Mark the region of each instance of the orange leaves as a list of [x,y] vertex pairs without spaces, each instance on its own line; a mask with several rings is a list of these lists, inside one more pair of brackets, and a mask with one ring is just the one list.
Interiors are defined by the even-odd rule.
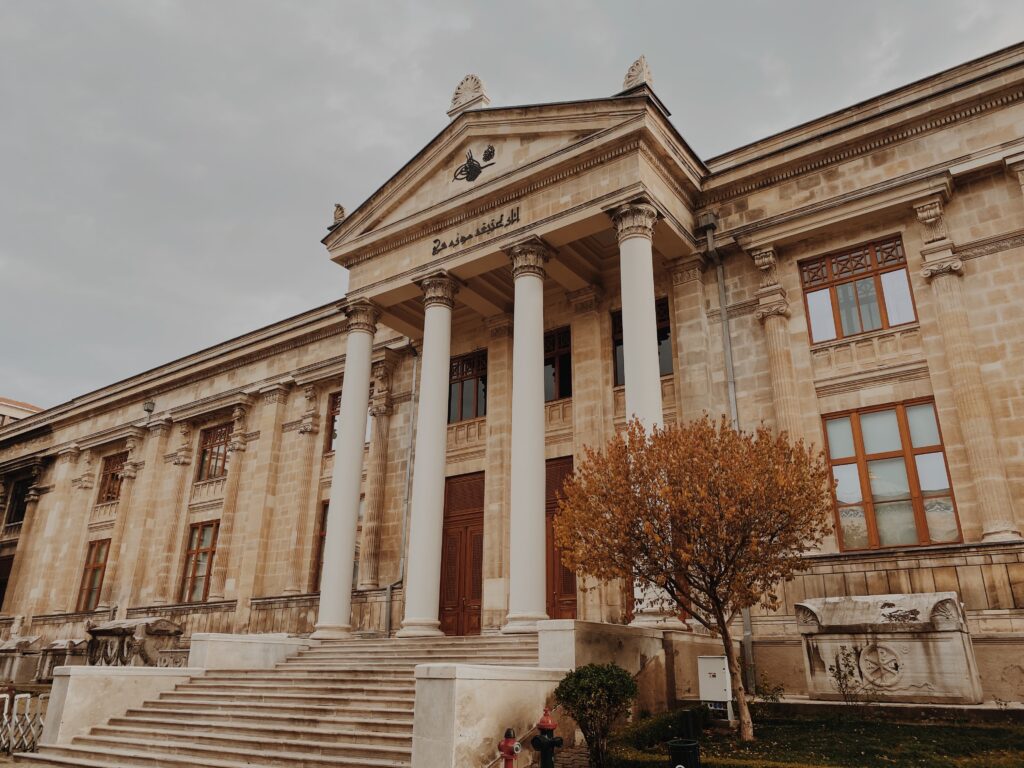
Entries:
[[583,574],[602,579],[620,578],[665,587],[677,604],[682,604],[707,626],[716,629],[718,612],[727,620],[743,608],[771,598],[773,586],[802,567],[802,554],[817,546],[829,529],[831,502],[828,471],[822,456],[798,441],[794,443],[762,426],[751,433],[734,431],[725,419],[716,422],[706,417],[685,425],[654,430],[649,435],[635,419],[600,451],[589,449],[564,488],[554,533],[567,565]]

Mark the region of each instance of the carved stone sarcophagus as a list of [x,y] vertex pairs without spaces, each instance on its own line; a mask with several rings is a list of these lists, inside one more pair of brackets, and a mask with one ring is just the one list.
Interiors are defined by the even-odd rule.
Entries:
[[140,618],[106,622],[96,625],[88,624],[86,628],[90,637],[87,650],[88,665],[93,666],[156,666],[160,651],[175,647],[183,631],[180,626],[166,619],[154,617]]
[[40,655],[40,638],[36,636],[23,636],[11,638],[0,643],[0,681],[8,681],[17,683],[33,681],[35,677]]
[[40,655],[36,677],[37,682],[47,683],[52,681],[54,668],[61,666],[73,666],[86,664],[88,640],[76,638],[51,642],[43,648]]
[[803,640],[804,661],[809,695],[812,699],[938,703],[980,703],[982,699],[980,679],[965,615],[958,595],[954,592],[807,599],[795,606],[798,628]]

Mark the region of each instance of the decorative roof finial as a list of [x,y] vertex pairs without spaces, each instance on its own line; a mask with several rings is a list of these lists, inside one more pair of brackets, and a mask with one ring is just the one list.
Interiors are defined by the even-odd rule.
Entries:
[[458,115],[469,109],[486,107],[490,102],[486,94],[482,80],[476,74],[469,74],[460,81],[453,94],[451,104],[447,113],[449,117],[453,119]]
[[344,207],[340,204],[336,203],[334,209],[334,223],[336,224],[340,223],[344,220],[346,216],[346,212]]
[[645,84],[649,86],[653,84],[653,77],[650,69],[647,63],[645,56],[641,55],[629,68],[623,82],[623,91],[629,90],[635,87]]

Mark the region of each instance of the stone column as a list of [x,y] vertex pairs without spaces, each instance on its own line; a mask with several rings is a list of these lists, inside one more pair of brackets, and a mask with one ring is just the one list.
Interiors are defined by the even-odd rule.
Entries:
[[415,451],[407,569],[405,580],[405,613],[398,637],[440,636],[439,607],[447,430],[447,415],[452,313],[458,283],[443,271],[419,282],[424,294],[425,318]]
[[217,533],[217,547],[213,560],[210,585],[208,596],[209,601],[223,600],[235,594],[237,586],[234,579],[228,580],[229,567],[238,554],[234,551],[236,544],[234,532],[240,483],[243,473],[243,460],[246,449],[246,425],[248,413],[248,403],[236,405],[232,411],[232,420],[233,424],[227,448],[228,458],[226,479],[219,526]]
[[338,419],[338,435],[336,440],[330,499],[324,544],[318,619],[313,637],[319,639],[345,637],[351,633],[351,602],[353,567],[355,554],[366,425],[368,414],[372,350],[379,312],[370,301],[358,300],[346,304],[343,309],[348,319],[348,328],[344,375]]
[[[637,201],[616,209],[612,215],[619,241],[623,337],[623,355],[625,379],[625,409],[627,418],[637,417],[648,432],[663,425],[663,411],[657,341],[657,331],[653,269],[653,231],[658,218],[657,210],[645,201]],[[661,598],[656,589],[634,587],[635,607],[633,625],[663,627],[679,624],[677,619],[658,605]]]
[[[74,569],[68,567],[53,569],[51,563],[71,563],[80,562],[79,552],[86,537],[89,512],[82,506],[77,508],[73,502],[76,495],[74,472],[81,453],[77,445],[70,445],[58,451],[56,471],[54,475],[50,519],[47,524],[45,537],[52,542],[42,566],[47,571],[44,610],[48,612],[58,612],[74,610],[77,599],[77,591],[69,584],[65,591],[66,574]],[[0,494],[0,509],[3,508],[2,494]],[[82,521],[83,509],[86,520]]]
[[792,357],[789,329],[789,302],[777,276],[777,260],[774,247],[753,252],[752,256],[756,265],[762,272],[760,286],[756,296],[759,303],[754,315],[764,328],[768,355],[777,433],[787,432],[793,441],[804,436],[801,424],[801,405],[797,390],[796,379]]
[[31,557],[34,540],[34,532],[40,493],[39,487],[43,468],[41,463],[36,463],[31,467],[32,481],[26,495],[26,508],[17,543],[9,581],[8,595],[5,599],[4,613],[24,615],[31,612],[30,599],[31,582],[29,577],[31,573]]
[[546,619],[546,570],[543,566],[546,551],[545,510],[545,411],[543,371],[544,367],[544,264],[551,254],[547,246],[538,239],[510,248],[514,286],[514,316],[512,386],[510,544],[509,613],[502,631],[507,634],[537,632],[537,621]]
[[932,285],[936,317],[942,337],[953,397],[977,499],[982,525],[982,542],[1021,540],[1020,528],[1015,517],[1013,504],[996,438],[997,431],[985,390],[978,360],[970,331],[970,321],[963,296],[962,279],[965,264],[953,254],[953,244],[947,237],[941,198],[935,197],[914,207],[923,227],[925,247],[921,251],[925,264],[922,274]]
[[713,413],[709,342],[712,332],[709,327],[705,305],[705,291],[702,276],[706,265],[703,253],[690,256],[674,259],[667,263],[671,279],[674,311],[672,333],[676,356],[677,399],[679,410],[678,424],[699,418],[704,412]]
[[653,232],[658,216],[657,209],[645,202],[634,202],[618,208],[612,215],[619,241],[625,385],[625,410],[627,419],[637,416],[647,430],[662,426],[663,416],[658,350],[652,251]]
[[149,435],[146,440],[141,462],[136,465],[135,470],[142,475],[134,482],[136,486],[129,506],[118,503],[118,517],[125,516],[127,530],[124,536],[119,560],[123,565],[115,593],[115,601],[119,607],[119,613],[126,610],[135,601],[139,599],[150,552],[155,554],[157,546],[166,546],[167,541],[157,541],[155,536],[156,520],[159,505],[158,492],[162,462],[170,430],[170,419],[153,420],[146,425]]
[[512,372],[512,340],[513,318],[508,314],[500,314],[488,318],[486,322],[489,334],[487,357],[487,430],[485,454],[483,594],[481,617],[482,631],[500,629],[508,613],[507,591],[509,572],[508,548],[510,499],[508,470],[510,453]]
[[162,541],[167,542],[159,557],[156,575],[156,594],[152,602],[157,605],[172,604],[178,602],[179,574],[172,574],[172,566],[179,561],[184,542],[189,500],[189,492],[192,476],[190,467],[193,453],[195,432],[189,422],[178,423],[180,443],[174,454],[172,461],[176,474],[172,504],[167,514]]
[[310,385],[303,390],[306,405],[302,420],[297,431],[302,441],[301,456],[298,476],[300,484],[299,489],[296,524],[287,534],[289,543],[289,557],[287,579],[284,595],[293,595],[305,592],[309,574],[306,564],[306,555],[310,548],[310,531],[317,512],[315,503],[320,476],[319,459],[322,441],[318,439],[319,429],[318,393],[316,386]]
[[103,581],[100,591],[97,609],[118,608],[118,618],[123,618],[127,607],[116,605],[114,599],[118,594],[119,581],[121,577],[119,567],[122,561],[122,555],[128,554],[122,551],[138,470],[141,463],[138,459],[141,438],[135,434],[126,438],[127,459],[121,471],[121,484],[115,520],[111,535]]
[[[71,477],[79,452],[77,446],[69,446],[58,451],[50,476],[50,492],[46,494],[46,502],[36,507],[36,520],[33,524],[33,541],[29,542],[31,549],[24,552],[24,557],[28,564],[24,574],[28,588],[27,603],[32,614],[37,614],[60,611],[64,608],[64,603],[59,596],[54,596],[54,585],[61,580],[61,570],[76,570],[72,564],[80,562],[76,556],[69,556],[65,549],[74,549],[79,537],[74,534],[74,524],[69,504],[72,491]],[[63,567],[55,568],[54,563],[60,563]],[[0,511],[4,508],[0,498]]]
[[362,533],[359,550],[359,589],[373,589],[379,587],[379,561],[381,529],[386,501],[385,493],[389,455],[388,450],[390,419],[393,408],[391,400],[391,380],[394,363],[386,359],[375,362],[372,367],[373,395],[370,412],[374,419],[370,444],[367,471],[367,486]]
[[268,546],[272,536],[271,527],[277,502],[277,486],[280,462],[283,422],[292,381],[288,379],[264,387],[260,390],[261,402],[258,425],[260,437],[246,482],[254,490],[245,509],[238,535],[234,537],[230,562],[229,581],[238,585],[235,594],[238,601],[234,618],[236,631],[245,631],[248,626],[251,598],[261,593],[261,573],[267,563]]

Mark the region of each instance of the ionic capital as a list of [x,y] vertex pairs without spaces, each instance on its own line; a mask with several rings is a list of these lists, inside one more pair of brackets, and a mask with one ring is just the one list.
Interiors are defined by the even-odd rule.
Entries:
[[286,402],[290,388],[289,384],[283,382],[279,382],[268,386],[260,390],[262,397],[263,403],[267,405],[271,405]]
[[368,333],[372,335],[376,333],[376,326],[380,316],[380,311],[374,303],[365,299],[356,299],[339,304],[339,308],[345,315],[348,321],[348,329],[349,333],[356,331]]
[[423,302],[425,309],[438,304],[449,309],[454,309],[454,298],[459,288],[459,282],[446,272],[442,271],[423,278],[417,283],[423,292]]
[[62,449],[57,452],[58,462],[62,464],[73,463],[77,463],[81,451],[77,445],[73,444]]
[[778,294],[776,297],[759,305],[755,312],[755,317],[759,323],[765,324],[768,319],[774,317],[788,318],[790,314],[788,301],[783,294]]
[[947,239],[948,235],[944,217],[942,197],[936,195],[920,203],[914,205],[916,215],[924,230],[923,240],[925,244],[931,243]]
[[614,225],[620,242],[629,237],[640,236],[649,239],[653,239],[653,231],[659,215],[655,207],[644,201],[635,201],[621,206],[610,213]]
[[926,265],[921,273],[924,278],[929,281],[937,277],[946,275],[955,276],[962,276],[964,273],[964,265],[961,259],[957,258],[952,258]]
[[146,429],[155,437],[161,437],[169,433],[172,423],[171,418],[163,418],[161,419],[153,420],[146,424]]
[[542,239],[534,237],[526,241],[513,245],[507,252],[512,262],[512,274],[514,279],[527,275],[535,275],[544,280],[545,274],[544,264],[554,255],[552,250]]

